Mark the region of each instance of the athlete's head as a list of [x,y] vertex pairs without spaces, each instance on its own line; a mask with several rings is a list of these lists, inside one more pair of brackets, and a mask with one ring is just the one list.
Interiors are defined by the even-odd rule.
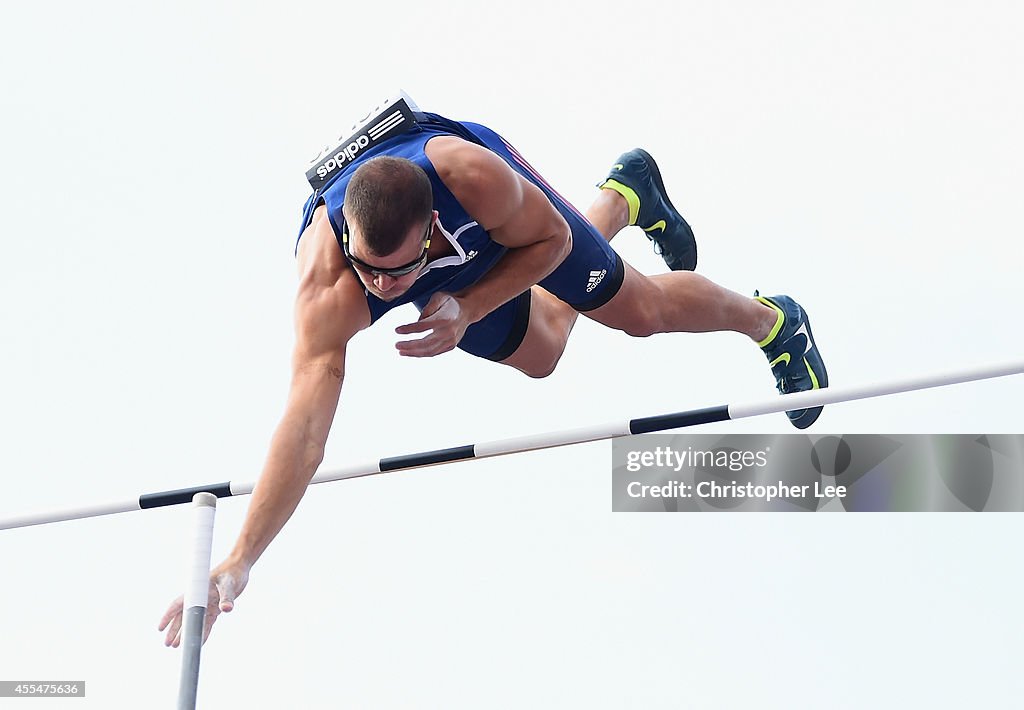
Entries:
[[410,288],[426,261],[426,252],[435,217],[432,207],[432,188],[428,177],[418,165],[406,159],[384,156],[367,161],[356,170],[346,189],[343,213],[345,218],[343,245],[348,258],[365,287],[373,294],[385,300],[393,300]]

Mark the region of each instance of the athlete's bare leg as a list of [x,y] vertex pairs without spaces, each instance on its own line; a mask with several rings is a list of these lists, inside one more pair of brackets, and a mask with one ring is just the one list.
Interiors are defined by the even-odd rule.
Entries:
[[[635,336],[646,336],[661,332],[702,332],[730,330],[745,334],[757,341],[763,340],[777,321],[777,312],[762,303],[719,286],[699,274],[687,271],[677,271],[645,277],[626,263],[624,279],[618,292],[608,303],[585,314],[592,319]],[[531,314],[529,327],[523,342],[513,355],[502,361],[534,377],[542,377],[554,370],[579,312],[538,286],[531,288]],[[610,240],[628,223],[628,205],[622,196],[611,190],[601,190],[585,216],[606,239]]]
[[[745,334],[756,342],[766,338],[777,321],[778,315],[775,310],[754,299],[719,286],[701,275],[688,271],[675,271],[649,276],[642,275],[626,263],[623,285],[613,298],[602,306],[586,313],[592,319],[635,336],[642,337],[664,332],[704,332],[729,330]],[[618,197],[623,208],[626,204],[619,194],[609,190],[601,190],[612,195],[605,199],[614,203]]]

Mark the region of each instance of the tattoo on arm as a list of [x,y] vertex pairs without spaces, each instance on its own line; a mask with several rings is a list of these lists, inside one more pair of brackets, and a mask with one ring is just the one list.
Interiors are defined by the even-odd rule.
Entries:
[[328,364],[314,363],[299,367],[300,371],[306,374],[314,372],[318,370],[325,370],[336,379],[341,380],[343,377],[343,368]]

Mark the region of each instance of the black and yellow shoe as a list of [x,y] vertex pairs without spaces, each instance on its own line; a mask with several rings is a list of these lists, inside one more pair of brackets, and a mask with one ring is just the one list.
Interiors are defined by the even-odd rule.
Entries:
[[[766,339],[759,344],[768,359],[780,393],[785,394],[828,387],[828,377],[825,365],[815,342],[807,314],[799,304],[789,296],[762,297],[755,291],[755,299],[777,311],[777,321]],[[791,423],[799,429],[805,429],[816,421],[823,408],[822,406],[785,412]]]
[[655,246],[655,251],[661,255],[671,270],[694,270],[697,263],[697,247],[692,230],[680,213],[675,209],[667,195],[658,167],[651,155],[638,147],[620,156],[604,181],[598,184],[599,188],[615,190],[625,198],[629,207],[629,225],[640,226]]

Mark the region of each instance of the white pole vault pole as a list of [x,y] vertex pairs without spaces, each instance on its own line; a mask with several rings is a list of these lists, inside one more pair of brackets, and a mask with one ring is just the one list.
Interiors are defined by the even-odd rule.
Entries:
[[[504,455],[679,428],[890,395],[1024,373],[1024,359],[884,382],[836,387],[795,393],[754,402],[710,407],[589,426],[384,458],[377,461],[318,472],[311,480],[311,484],[328,482],[459,461]],[[256,482],[225,482],[141,495],[136,498],[109,503],[0,518],[0,530],[186,503],[198,492],[209,492],[219,497],[247,495],[253,491]]]
[[212,542],[217,499],[215,495],[201,491],[193,496],[193,524],[189,552],[189,581],[184,597],[182,639],[182,660],[177,710],[195,710],[197,695],[200,659],[208,597]]

